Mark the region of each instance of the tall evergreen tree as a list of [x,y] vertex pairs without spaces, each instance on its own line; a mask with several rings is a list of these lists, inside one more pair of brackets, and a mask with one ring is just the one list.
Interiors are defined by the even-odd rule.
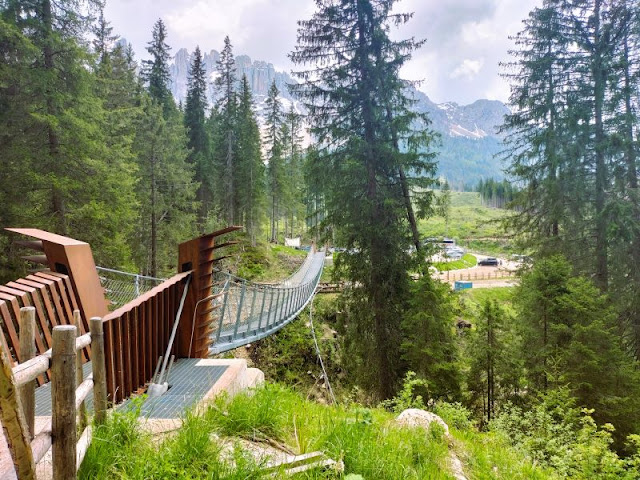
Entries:
[[261,223],[265,206],[265,168],[262,159],[260,130],[258,124],[251,91],[247,77],[243,74],[239,96],[237,119],[237,131],[238,135],[237,148],[238,163],[237,176],[238,183],[241,187],[238,192],[239,217],[245,226],[251,242],[255,246]]
[[169,70],[170,48],[166,41],[167,36],[166,27],[162,19],[158,19],[153,27],[152,34],[152,40],[148,43],[147,50],[153,59],[143,61],[143,77],[147,83],[148,92],[152,99],[163,106],[165,117],[167,117],[171,109],[175,109],[175,104],[169,87],[171,79]]
[[[311,65],[310,69],[296,73],[303,83],[292,88],[303,99],[309,112],[312,133],[318,140],[326,166],[327,182],[327,206],[330,220],[352,252],[341,256],[337,268],[355,287],[347,304],[352,337],[357,338],[356,353],[366,367],[360,371],[374,385],[379,398],[389,397],[393,393],[400,373],[399,352],[399,324],[408,294],[410,259],[406,252],[412,239],[399,170],[412,168],[418,175],[433,172],[428,156],[420,152],[430,138],[426,132],[413,132],[411,118],[415,118],[410,109],[411,101],[406,96],[406,83],[399,80],[398,71],[419,44],[412,40],[394,41],[389,38],[390,26],[407,22],[412,15],[390,13],[396,1],[338,0],[317,2],[317,11],[310,20],[299,22],[298,46],[291,56],[295,64]],[[397,145],[406,145],[406,151],[401,151]],[[425,207],[431,197],[424,197]]]
[[284,116],[282,127],[283,149],[285,156],[285,178],[286,182],[284,190],[284,202],[286,206],[285,217],[285,232],[286,236],[295,237],[294,229],[296,222],[303,214],[304,205],[302,204],[303,198],[302,157],[302,143],[303,139],[302,132],[302,116],[296,112],[293,104]]
[[279,98],[279,91],[274,81],[271,85],[265,102],[267,111],[265,121],[265,144],[267,151],[267,160],[268,164],[267,171],[268,182],[270,201],[270,217],[271,221],[270,236],[270,242],[278,242],[278,221],[280,213],[281,202],[283,197],[285,181],[284,158],[282,131],[283,117],[282,104]]
[[[185,240],[197,230],[194,216],[197,206],[194,196],[198,185],[194,181],[194,167],[186,162],[188,154],[187,145],[188,139],[181,112],[177,109],[169,89],[169,73],[168,68],[169,48],[166,44],[166,31],[162,20],[158,20],[154,26],[148,50],[154,58],[146,62],[143,75],[147,83],[149,101],[143,103],[143,117],[137,127],[137,159],[141,176],[138,186],[138,197],[142,206],[138,245],[141,249],[136,260],[151,276],[157,276],[173,264],[168,259],[167,248],[172,248],[179,239]],[[162,118],[158,117],[158,108],[161,108]]]
[[237,203],[238,205],[236,179],[237,159],[236,144],[237,140],[236,123],[237,96],[236,89],[236,68],[230,40],[227,35],[224,40],[224,47],[221,52],[216,68],[218,73],[215,84],[219,91],[217,103],[217,109],[219,117],[218,127],[220,130],[218,134],[219,141],[216,150],[217,161],[221,167],[220,173],[223,179],[224,215],[227,223],[233,224],[237,222]]
[[207,94],[206,71],[201,52],[198,45],[193,54],[188,74],[187,96],[184,111],[184,124],[187,129],[188,141],[187,145],[190,150],[188,161],[195,167],[195,179],[199,184],[197,198],[200,204],[198,223],[201,231],[206,221],[212,195],[211,188],[213,172],[210,163],[210,148],[209,134],[206,126]]
[[[126,232],[130,229],[133,207],[131,171],[121,151],[110,152],[107,147],[108,117],[97,94],[95,79],[87,66],[93,62],[84,39],[89,32],[89,18],[82,13],[87,4],[97,5],[97,2],[87,2],[38,0],[31,2],[7,1],[0,6],[0,14],[8,30],[3,30],[3,53],[17,56],[3,56],[3,65],[13,69],[1,70],[9,75],[0,81],[3,96],[10,108],[0,113],[0,151],[7,174],[29,172],[28,180],[18,196],[15,190],[6,200],[15,206],[6,208],[12,215],[12,224],[16,220],[66,235],[76,236],[91,243],[95,248],[98,262],[114,265],[122,264],[127,259]],[[21,187],[19,178],[6,177],[3,183],[14,188]]]
[[175,248],[178,243],[194,237],[197,231],[196,216],[197,204],[195,198],[198,184],[194,180],[194,167],[187,162],[187,136],[181,121],[176,119],[177,111],[165,120],[162,107],[145,95],[143,99],[143,113],[137,126],[135,142],[140,181],[138,183],[138,201],[140,205],[138,227],[136,232],[135,253],[136,262],[144,273],[156,277],[175,271]]

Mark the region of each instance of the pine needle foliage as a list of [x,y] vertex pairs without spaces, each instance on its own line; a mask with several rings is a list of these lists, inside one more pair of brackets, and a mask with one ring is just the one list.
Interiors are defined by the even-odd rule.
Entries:
[[[429,120],[411,111],[412,100],[406,94],[407,83],[399,78],[399,69],[422,43],[413,39],[394,41],[389,37],[391,28],[410,21],[411,14],[392,14],[395,0],[318,0],[312,19],[299,21],[298,44],[290,56],[294,63],[307,68],[294,73],[302,82],[291,89],[305,104],[312,133],[316,141],[321,168],[315,170],[325,177],[326,223],[333,225],[339,242],[349,249],[337,262],[336,271],[354,286],[346,303],[353,354],[362,367],[360,373],[364,382],[373,386],[379,399],[391,397],[397,385],[400,373],[399,324],[409,292],[407,271],[411,264],[411,257],[406,253],[412,240],[402,188],[401,170],[414,172],[413,181],[428,185],[435,170],[431,155],[426,153],[433,135],[426,129]],[[431,206],[431,197],[427,194],[413,198],[423,213]]]

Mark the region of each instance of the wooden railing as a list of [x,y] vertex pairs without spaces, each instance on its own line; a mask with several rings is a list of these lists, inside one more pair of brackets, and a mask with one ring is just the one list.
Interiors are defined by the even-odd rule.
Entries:
[[[174,322],[179,309],[179,305],[185,282],[191,270],[174,276],[161,284],[120,308],[106,315],[104,319],[107,389],[110,401],[117,403],[142,390],[152,379],[161,356],[165,355]],[[175,354],[175,346],[170,353]]]
[[[95,419],[97,423],[103,422],[106,414],[107,402],[104,354],[103,321],[99,318],[92,318],[90,322],[90,333],[78,336],[78,329],[73,325],[59,325],[54,327],[52,333],[52,349],[13,367],[11,359],[3,348],[0,352],[0,412],[3,426],[18,478],[28,480],[36,478],[35,466],[51,447],[53,463],[53,479],[75,479],[80,465],[91,441],[91,426],[85,428],[86,419],[83,413],[83,402],[93,390]],[[42,375],[51,367],[51,390],[52,412],[51,424],[46,425],[36,436],[34,431],[35,409],[35,382],[37,377]],[[35,308],[27,307],[20,310],[20,344],[25,356],[34,354],[36,338]],[[92,352],[92,373],[87,379],[83,379],[80,352],[90,345]],[[77,433],[79,411],[80,415],[80,427],[85,429],[78,440]],[[78,310],[74,314],[76,321],[80,322],[80,314]]]

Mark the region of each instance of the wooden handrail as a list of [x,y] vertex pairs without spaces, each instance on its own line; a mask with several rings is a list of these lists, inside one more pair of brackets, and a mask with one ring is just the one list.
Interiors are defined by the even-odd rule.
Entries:
[[[61,325],[54,327],[52,332],[53,342],[52,349],[39,356],[13,368],[5,350],[0,350],[0,401],[3,407],[0,411],[1,420],[5,431],[18,478],[23,479],[35,479],[35,465],[42,459],[49,449],[53,447],[53,479],[75,479],[91,439],[91,427],[86,427],[78,442],[76,430],[77,413],[88,395],[93,392],[95,419],[96,423],[104,422],[107,405],[106,398],[104,342],[102,332],[102,319],[93,317],[90,323],[91,333],[77,337],[77,327],[72,325]],[[33,387],[37,376],[50,367],[52,371],[52,419],[37,436],[33,437],[33,421],[36,413],[31,408],[23,409],[23,399],[27,399],[25,406],[33,400],[34,392]],[[81,372],[81,364],[76,361],[87,346],[91,346],[93,373],[83,380],[78,374],[78,366]],[[35,324],[35,308],[23,308],[21,312],[22,325]],[[27,345],[34,341],[29,328],[21,329],[20,335],[31,339],[21,338],[21,345]],[[21,396],[16,394],[20,387]]]

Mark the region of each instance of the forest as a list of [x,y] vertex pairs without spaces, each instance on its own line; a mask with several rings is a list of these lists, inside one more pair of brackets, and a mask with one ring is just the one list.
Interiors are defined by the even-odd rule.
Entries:
[[[418,230],[419,220],[447,214],[436,177],[439,140],[426,115],[416,113],[400,71],[417,48],[427,48],[423,39],[395,40],[391,31],[413,19],[398,0],[316,0],[315,14],[299,23],[297,44],[290,55],[297,81],[289,90],[304,104],[304,112],[283,109],[275,83],[270,89],[263,123],[259,123],[248,80],[236,76],[231,38],[224,38],[212,99],[206,98],[207,81],[199,47],[192,53],[186,102],[177,105],[170,92],[168,63],[171,55],[165,23],[160,18],[149,33],[148,60],[136,61],[132,48],[119,42],[98,0],[0,0],[0,156],[2,163],[0,225],[37,227],[90,242],[98,264],[157,277],[175,270],[175,244],[225,225],[243,225],[245,245],[256,246],[298,235],[345,248],[334,260],[333,279],[350,286],[324,306],[320,316],[337,337],[328,343],[345,400],[392,409],[403,403],[444,409],[484,431],[500,432],[531,461],[553,469],[562,478],[636,478],[640,471],[640,300],[640,193],[638,183],[640,80],[640,4],[631,0],[545,0],[526,17],[502,73],[511,86],[510,109],[501,131],[507,142],[497,156],[504,162],[507,180],[486,179],[477,187],[486,203],[509,211],[502,225],[518,248],[534,259],[522,268],[514,290],[463,297],[429,275],[429,251]],[[272,353],[266,367],[295,378],[295,361],[285,349],[307,335],[295,329],[281,338],[265,340],[255,351]],[[0,238],[0,280],[9,281],[26,269],[13,244],[4,236]],[[458,329],[459,319],[469,319],[472,329]],[[463,170],[470,159],[459,159]],[[305,147],[304,133],[313,140]]]

